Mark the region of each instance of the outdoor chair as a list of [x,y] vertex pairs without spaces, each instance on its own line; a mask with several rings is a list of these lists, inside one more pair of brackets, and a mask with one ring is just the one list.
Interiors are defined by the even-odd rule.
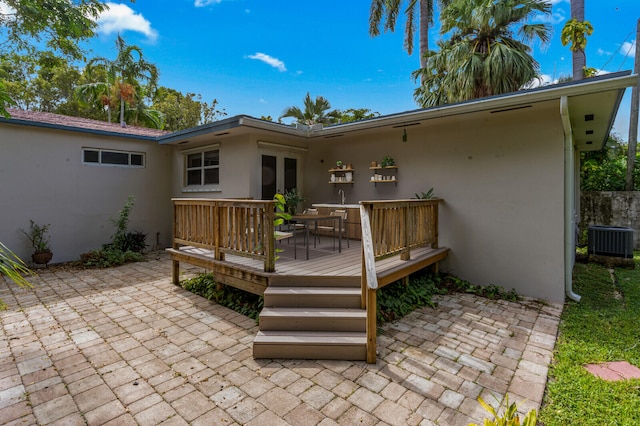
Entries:
[[[349,239],[348,228],[346,223],[347,217],[347,210],[343,209],[337,209],[330,212],[330,216],[340,216],[342,219],[341,226],[334,221],[331,226],[324,225],[320,225],[317,227],[318,231],[328,231],[333,232],[334,237],[336,233],[340,233],[339,236],[345,235],[348,248],[349,246]],[[333,240],[333,248],[335,249],[335,236]]]
[[[320,211],[316,208],[307,208],[303,210],[302,214],[305,215],[318,215]],[[296,223],[294,226],[295,230],[304,230],[307,225],[300,223]],[[318,235],[314,233],[314,239],[315,237],[319,243],[319,237]],[[315,245],[315,240],[314,243]]]

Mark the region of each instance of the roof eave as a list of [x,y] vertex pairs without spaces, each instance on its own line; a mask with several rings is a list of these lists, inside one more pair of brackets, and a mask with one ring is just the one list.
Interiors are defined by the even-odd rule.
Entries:
[[638,80],[638,75],[631,75],[630,71],[623,71],[613,77],[601,78],[591,78],[570,84],[546,87],[538,89],[518,92],[442,106],[416,110],[359,121],[335,125],[312,132],[312,137],[322,137],[361,130],[391,126],[401,126],[424,120],[504,108],[512,108],[522,105],[557,99],[565,95],[569,97],[597,91],[620,90],[620,98],[626,88],[636,85]]

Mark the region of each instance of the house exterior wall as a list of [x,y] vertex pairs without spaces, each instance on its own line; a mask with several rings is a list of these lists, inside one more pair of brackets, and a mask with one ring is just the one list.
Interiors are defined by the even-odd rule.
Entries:
[[[249,138],[245,136],[233,137],[221,141],[213,137],[209,140],[200,142],[195,145],[174,145],[169,148],[173,148],[172,171],[172,188],[171,193],[173,198],[243,198],[250,197],[250,175],[246,169],[247,161],[255,156],[255,147],[251,146]],[[186,188],[185,177],[185,154],[191,152],[208,148],[220,150],[220,183],[218,187],[212,190],[196,188]]]
[[[18,125],[1,125],[0,130],[0,240],[26,260],[30,259],[32,250],[26,237],[20,232],[20,227],[28,231],[30,218],[39,224],[51,224],[50,235],[54,263],[77,259],[81,253],[98,248],[109,241],[115,229],[108,218],[117,218],[129,195],[135,196],[135,205],[131,213],[129,229],[146,232],[149,247],[165,247],[170,244],[171,232],[170,184],[171,147],[159,146],[156,142]],[[139,152],[145,152],[145,167],[140,168],[88,165],[82,165],[82,147]]]
[[[174,198],[247,198],[260,199],[262,192],[262,167],[261,156],[264,154],[278,156],[278,167],[283,166],[282,162],[284,157],[293,157],[298,159],[298,182],[303,186],[303,181],[306,141],[301,137],[296,138],[281,135],[252,133],[248,133],[222,139],[213,137],[208,141],[201,141],[196,144],[180,145],[173,145],[172,172],[173,176],[171,193]],[[184,185],[185,167],[185,153],[216,147],[220,152],[220,185],[215,190],[192,188],[186,189]],[[260,146],[264,142],[269,146]],[[289,146],[295,147],[290,150]]]
[[[493,284],[515,289],[519,294],[555,301],[564,301],[563,210],[563,133],[557,101],[518,110],[496,113],[484,112],[426,122],[419,126],[407,127],[408,142],[402,142],[402,128],[367,133],[356,138],[351,136],[313,141],[310,145],[305,181],[307,203],[339,202],[338,189],[345,189],[348,204],[367,199],[415,198],[415,194],[435,188],[435,195],[444,199],[439,211],[439,244],[452,249],[442,268],[476,284]],[[369,166],[372,161],[381,162],[385,155],[393,156],[398,166],[396,183],[371,184]],[[337,160],[354,164],[354,184],[328,185],[329,170]]]

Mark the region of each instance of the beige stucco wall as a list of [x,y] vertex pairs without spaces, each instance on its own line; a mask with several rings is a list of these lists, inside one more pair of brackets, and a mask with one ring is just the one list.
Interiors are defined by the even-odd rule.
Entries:
[[[477,284],[493,284],[516,289],[519,294],[557,301],[564,301],[563,218],[563,133],[556,101],[524,109],[493,114],[486,112],[470,115],[431,120],[420,125],[407,128],[408,142],[402,143],[402,129],[378,130],[356,138],[348,135],[338,138],[313,141],[310,146],[305,177],[306,195],[309,203],[339,201],[338,189],[345,189],[348,204],[365,199],[413,198],[415,194],[433,187],[436,195],[444,199],[440,207],[439,244],[452,249],[442,268]],[[398,167],[397,184],[373,184],[369,182],[371,161],[381,161],[384,155],[392,155]],[[329,185],[329,170],[337,160],[352,163],[356,170],[353,185]]]
[[[139,230],[147,233],[148,249],[159,245],[162,249],[170,244],[171,225],[170,192],[171,147],[160,146],[155,142],[25,126],[1,124],[0,132],[0,239],[24,259],[29,259],[32,250],[27,240],[20,232],[20,228],[28,229],[30,218],[40,224],[51,224],[50,234],[54,263],[77,259],[80,253],[99,248],[110,240],[114,230],[109,218],[116,217],[130,194],[137,198],[130,219],[130,230]],[[140,168],[82,165],[82,147],[103,148],[117,150],[142,152],[146,154],[146,167]]]
[[[173,175],[171,195],[176,198],[247,198],[260,199],[262,190],[261,155],[265,154],[278,156],[278,167],[282,166],[282,157],[293,157],[298,159],[298,180],[300,188],[304,183],[304,165],[307,143],[304,137],[293,137],[277,134],[247,133],[223,139],[212,137],[197,143],[181,145],[173,145],[172,171]],[[212,190],[185,189],[184,184],[185,153],[207,149],[220,149],[220,186]],[[260,142],[266,142],[269,146],[260,146]],[[288,146],[296,147],[289,150]]]

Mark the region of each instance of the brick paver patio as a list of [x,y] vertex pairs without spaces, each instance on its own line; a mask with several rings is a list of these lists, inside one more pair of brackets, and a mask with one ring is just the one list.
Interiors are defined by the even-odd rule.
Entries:
[[0,313],[0,420],[3,424],[102,425],[231,425],[236,424],[259,425],[381,425],[464,425],[471,421],[481,423],[486,414],[476,401],[479,395],[493,405],[508,392],[510,401],[522,402],[522,411],[540,407],[562,306],[531,302],[517,303],[487,300],[470,295],[439,296],[437,309],[423,308],[384,329],[378,340],[379,359],[376,365],[349,361],[253,360],[251,343],[258,329],[254,321],[170,284],[170,262],[164,253],[152,254],[149,261],[111,269],[42,271],[34,280],[35,290],[23,290],[0,280],[0,296],[10,308]]

